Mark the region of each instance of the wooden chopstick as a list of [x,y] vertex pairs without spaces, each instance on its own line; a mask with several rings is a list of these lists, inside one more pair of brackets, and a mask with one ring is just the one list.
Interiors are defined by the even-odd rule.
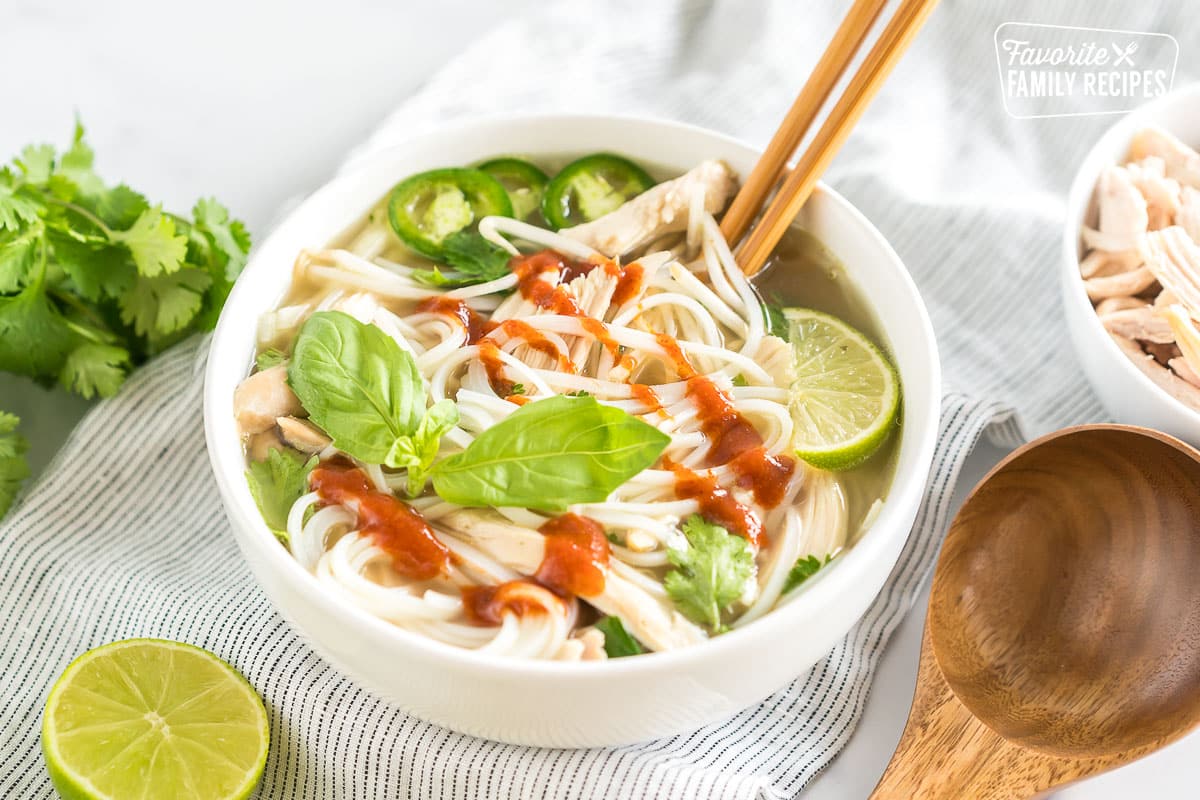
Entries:
[[936,5],[938,0],[904,0],[850,81],[822,126],[761,217],[737,250],[737,261],[746,275],[753,275],[761,268],[812,192],[818,180],[843,144],[856,124]]
[[851,63],[888,0],[857,0],[843,20],[775,134],[723,217],[720,228],[732,248],[742,236],[782,177],[788,161],[799,146],[820,110]]

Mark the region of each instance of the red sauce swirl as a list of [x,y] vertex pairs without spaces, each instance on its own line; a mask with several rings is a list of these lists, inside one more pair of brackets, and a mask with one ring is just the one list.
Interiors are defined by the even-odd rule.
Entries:
[[396,572],[413,580],[428,580],[447,573],[451,560],[451,552],[435,535],[428,523],[415,509],[392,495],[374,490],[365,471],[345,461],[331,460],[318,465],[310,474],[309,483],[324,504],[340,504],[355,510],[359,532],[370,539],[374,545],[388,555]]
[[561,596],[596,596],[603,592],[605,585],[605,575],[610,556],[610,546],[602,527],[594,520],[572,513],[568,513],[549,520],[538,529],[544,535],[545,553],[535,576],[538,582]]
[[420,312],[436,313],[456,318],[468,333],[468,344],[475,344],[484,336],[495,328],[495,324],[485,319],[461,299],[443,296],[429,297],[417,304],[415,311]]

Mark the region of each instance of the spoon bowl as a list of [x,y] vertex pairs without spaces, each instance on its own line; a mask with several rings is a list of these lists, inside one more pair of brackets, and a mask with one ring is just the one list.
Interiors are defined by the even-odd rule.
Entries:
[[1137,759],[1184,735],[1200,722],[1200,523],[1200,452],[1162,433],[1124,426],[1100,425],[1062,430],[1021,448],[998,465],[968,497],[948,533],[934,576],[916,696],[909,723],[875,797],[1027,797]]

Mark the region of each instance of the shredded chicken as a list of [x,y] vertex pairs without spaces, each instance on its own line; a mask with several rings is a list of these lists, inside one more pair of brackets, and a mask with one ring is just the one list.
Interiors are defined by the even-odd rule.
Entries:
[[1151,127],[1138,132],[1131,142],[1127,163],[1106,168],[1098,180],[1095,196],[1097,228],[1083,227],[1081,238],[1083,245],[1079,267],[1085,288],[1102,323],[1127,357],[1168,394],[1200,411],[1200,305],[1200,154],[1166,131]]
[[1168,343],[1175,341],[1175,334],[1165,318],[1148,305],[1139,308],[1114,311],[1101,315],[1101,321],[1109,332],[1129,338],[1145,342]]
[[[588,602],[605,613],[618,616],[633,636],[653,650],[671,649],[700,641],[708,637],[703,631],[672,608],[668,602],[653,595],[619,572],[614,561],[606,573],[605,586],[602,595],[586,598]],[[525,574],[536,572],[544,556],[544,536],[535,530],[514,524],[494,513],[475,510],[458,510],[440,518],[435,523],[483,552]]]
[[694,193],[704,192],[704,209],[711,214],[719,213],[736,188],[736,177],[728,165],[721,161],[711,160],[703,162],[680,177],[657,185],[608,214],[590,222],[561,230],[562,234],[581,242],[611,257],[616,257],[634,250],[668,233],[684,231],[687,227],[689,207]]
[[1148,127],[1135,134],[1131,143],[1129,157],[1133,161],[1140,161],[1148,157],[1157,157],[1163,159],[1166,175],[1184,185],[1200,188],[1200,154],[1168,132],[1158,127]]

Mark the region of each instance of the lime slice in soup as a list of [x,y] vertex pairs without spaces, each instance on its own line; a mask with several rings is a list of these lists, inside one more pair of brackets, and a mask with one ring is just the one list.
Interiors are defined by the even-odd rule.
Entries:
[[226,663],[210,653],[189,645],[156,639],[134,639],[108,644],[85,653],[72,662],[50,691],[43,718],[42,745],[47,767],[56,790],[64,798],[104,799],[189,797],[198,800],[223,800],[250,796],[262,774],[268,749],[268,723],[263,703],[244,679]]
[[899,421],[900,385],[896,371],[881,351],[859,331],[833,316],[808,309],[790,308],[783,311],[788,327],[788,338],[792,345],[796,377],[789,406],[794,423],[793,446],[798,456],[816,467],[833,470],[850,469],[864,462],[884,443]]

